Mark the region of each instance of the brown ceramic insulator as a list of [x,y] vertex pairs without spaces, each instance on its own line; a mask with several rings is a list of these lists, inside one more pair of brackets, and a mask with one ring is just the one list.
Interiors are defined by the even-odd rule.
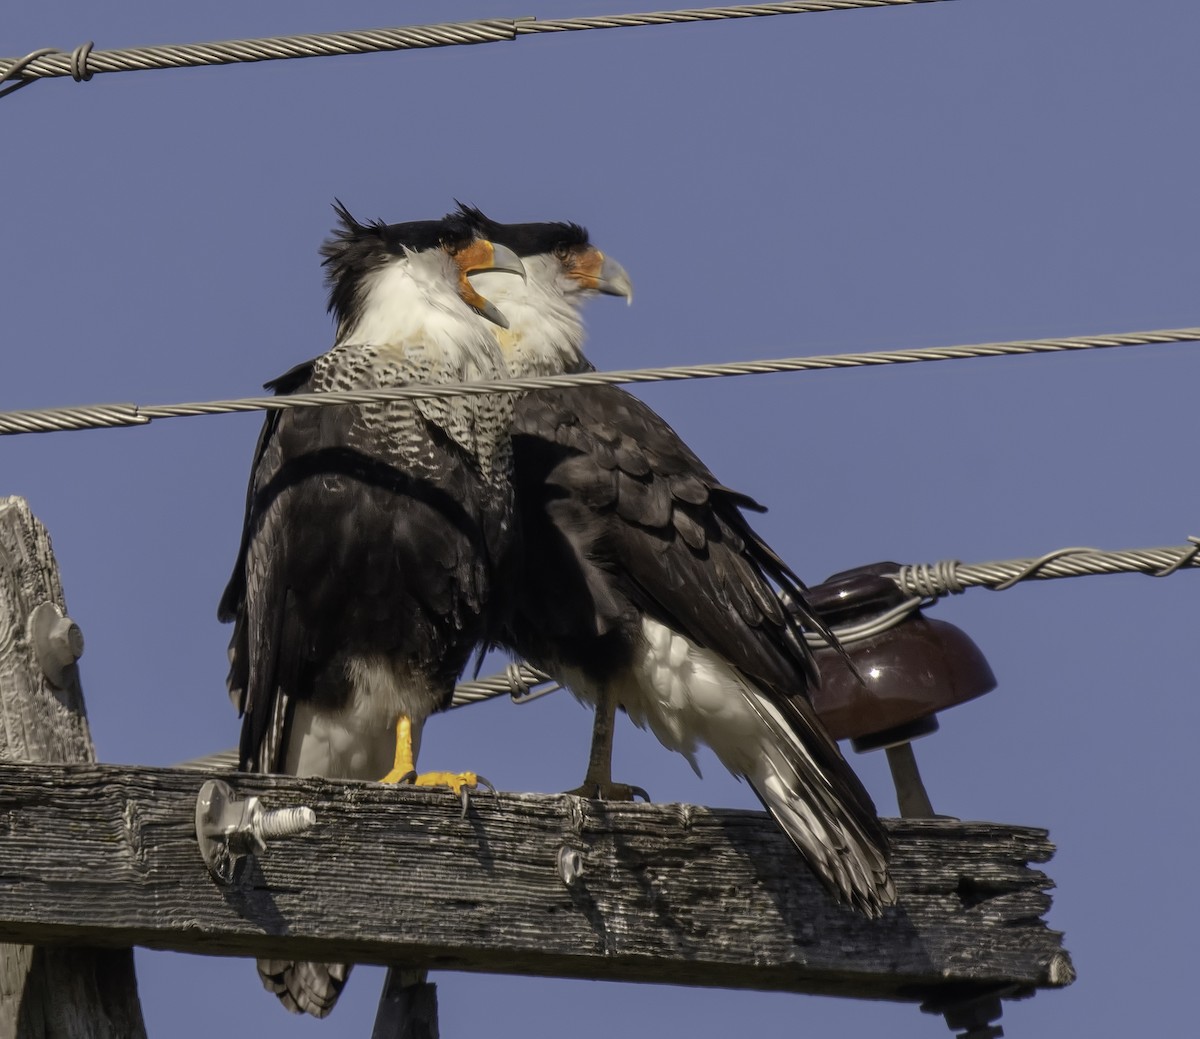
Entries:
[[[838,739],[850,738],[858,751],[898,744],[937,730],[937,712],[977,697],[995,688],[996,680],[980,650],[962,630],[947,622],[926,617],[918,611],[882,633],[844,646],[863,680],[858,679],[834,650],[826,648],[815,651],[822,675],[821,686],[812,692],[813,703],[830,734]],[[811,590],[811,604],[831,627],[862,623],[902,603],[907,597],[887,575],[900,569],[895,563],[880,563],[839,574]]]

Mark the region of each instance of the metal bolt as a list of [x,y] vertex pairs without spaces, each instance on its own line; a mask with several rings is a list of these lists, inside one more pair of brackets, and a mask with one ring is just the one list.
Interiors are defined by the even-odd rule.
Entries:
[[37,660],[47,680],[57,688],[67,688],[74,676],[74,664],[83,654],[84,644],[82,632],[78,625],[63,613],[60,607],[52,602],[43,602],[32,611],[29,620],[29,634]]
[[239,802],[232,788],[222,780],[209,780],[203,784],[197,798],[195,817],[196,834],[201,854],[210,873],[216,881],[225,885],[232,883],[237,862],[246,855],[266,853],[268,841],[301,833],[316,825],[316,815],[309,806],[272,810],[265,809],[257,796]]
[[286,809],[260,810],[252,822],[252,826],[258,839],[263,842],[298,834],[314,827],[316,822],[315,812],[307,806],[301,806]]
[[559,848],[557,855],[557,866],[560,877],[568,888],[572,887],[579,882],[584,872],[584,856],[579,851],[564,845]]

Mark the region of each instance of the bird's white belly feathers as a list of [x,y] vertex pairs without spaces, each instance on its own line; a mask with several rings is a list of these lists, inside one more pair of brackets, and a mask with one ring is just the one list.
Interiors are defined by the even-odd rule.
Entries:
[[353,659],[346,668],[352,692],[347,708],[335,713],[315,710],[310,702],[295,703],[284,771],[300,776],[314,775],[375,781],[386,775],[393,767],[396,744],[396,726],[400,716],[406,713],[413,721],[414,760],[419,750],[420,735],[430,700],[413,684],[419,680],[406,670],[403,674],[384,657]]
[[[733,773],[754,777],[760,771],[762,748],[772,740],[762,712],[774,710],[764,697],[723,659],[655,620],[643,616],[641,623],[642,635],[630,667],[607,687],[635,724],[649,729],[666,748],[682,753],[699,775],[695,754],[700,743],[709,746]],[[595,703],[601,690],[579,672],[563,673],[568,685],[583,699]]]

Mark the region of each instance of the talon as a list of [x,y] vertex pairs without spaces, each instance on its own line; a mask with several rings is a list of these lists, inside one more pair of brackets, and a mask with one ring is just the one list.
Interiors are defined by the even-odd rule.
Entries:
[[481,784],[495,795],[495,788],[487,779],[472,772],[430,772],[418,774],[414,767],[412,720],[402,714],[396,722],[394,760],[392,769],[379,781],[386,784],[404,784],[419,787],[448,787],[462,802],[462,813],[465,818],[469,805],[469,791],[475,789]]
[[457,796],[464,787],[474,789],[478,784],[479,778],[476,773],[470,772],[455,773],[440,771],[422,773],[414,778],[413,784],[422,787],[447,787]]
[[398,769],[394,769],[378,781],[381,783],[393,785],[414,784],[417,778],[417,772],[411,769],[401,773]]
[[461,818],[466,819],[469,805],[469,791],[473,790],[477,793],[481,788],[494,798],[498,795],[494,785],[482,775],[472,774],[475,780],[473,784],[463,784],[460,789],[462,804]]
[[649,803],[651,799],[646,790],[638,786],[614,782],[610,780],[604,781],[586,779],[579,787],[564,792],[568,794],[594,800],[619,801],[634,801],[639,795],[644,802]]

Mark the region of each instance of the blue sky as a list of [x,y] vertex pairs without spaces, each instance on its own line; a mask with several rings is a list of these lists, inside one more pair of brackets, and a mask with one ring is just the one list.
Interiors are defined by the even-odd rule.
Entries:
[[[613,368],[1200,325],[1196,255],[1200,9],[1189,0],[962,0],[952,3],[679,27],[539,36],[483,47],[40,82],[1,102],[5,148],[0,299],[5,327],[3,409],[115,400],[154,403],[241,395],[331,343],[316,252],[338,195],[359,215],[401,220],[440,215],[459,197],[502,219],[576,219],[631,272],[637,292],[633,309],[600,299],[589,308],[591,358]],[[1076,544],[1112,548],[1175,544],[1198,532],[1195,470],[1197,346],[1174,345],[1073,356],[1007,359],[645,387],[642,391],[725,481],[770,505],[760,528],[808,581],[873,560],[1004,559]],[[1190,991],[1197,842],[1184,814],[1194,798],[1196,578],[1187,572],[1166,580],[1109,576],[968,593],[932,611],[969,631],[1000,679],[995,693],[943,715],[941,732],[916,745],[936,809],[963,817],[1046,826],[1059,847],[1052,926],[1065,931],[1080,981],[1005,1009],[1009,1036],[1168,1034],[1195,1020]],[[71,612],[88,639],[81,673],[100,759],[165,765],[233,744],[238,726],[223,689],[228,630],[215,622],[215,605],[234,557],[257,415],[156,423],[144,428],[5,439],[0,493],[25,495],[53,535]],[[696,1039],[752,1028],[760,1039],[806,1034],[946,1035],[943,1024],[909,1006],[746,992],[439,974],[442,1034],[607,1036],[686,1032]],[[321,2],[174,4],[15,4],[0,29],[0,55],[94,40],[102,48],[497,16],[616,13],[639,5]],[[361,968],[327,1023],[291,1018],[260,988],[250,962],[139,952],[141,997],[152,1036],[209,1036],[215,1004],[239,1035],[369,1034],[383,972]],[[590,718],[568,696],[517,709],[499,701],[431,721],[422,760],[434,767],[474,767],[508,790],[553,791],[576,785],[585,766]],[[753,795],[707,756],[704,780],[627,723],[618,733],[616,774],[665,800],[754,808]],[[852,756],[885,815],[896,811],[882,755]]]

